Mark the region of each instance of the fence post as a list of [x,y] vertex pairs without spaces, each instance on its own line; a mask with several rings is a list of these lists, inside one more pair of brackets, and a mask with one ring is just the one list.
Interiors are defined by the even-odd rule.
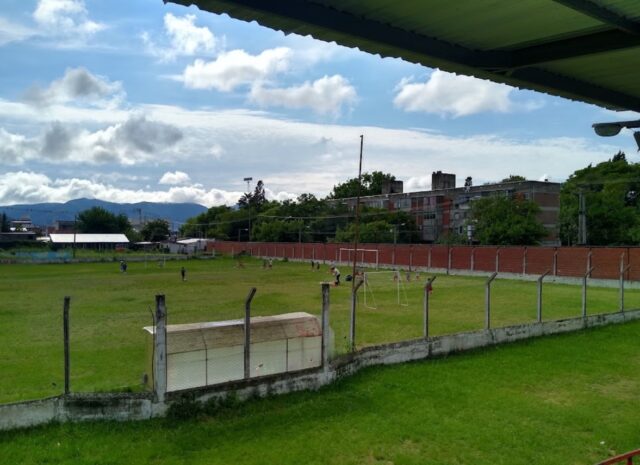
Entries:
[[448,246],[448,254],[447,269],[447,273],[445,274],[449,275],[451,267],[452,261],[452,250],[451,246]]
[[423,311],[424,309],[423,322],[423,336],[425,339],[429,337],[429,298],[432,291],[432,285],[436,278],[435,276],[429,279],[428,279],[424,287],[424,306]]
[[329,333],[330,332],[329,325],[330,303],[330,283],[324,282],[321,283],[322,301],[322,316],[321,320],[322,332],[322,344],[321,348],[322,358],[322,366],[326,372],[328,369],[330,340]]
[[500,248],[499,246],[496,250],[495,269],[495,273],[499,272],[500,256]]
[[542,322],[542,288],[543,280],[550,272],[550,270],[547,270],[538,278],[537,283],[537,322],[540,323]]
[[64,393],[65,395],[70,393],[70,362],[69,339],[69,319],[70,299],[69,295],[64,297],[63,318],[63,329],[64,351]]
[[412,271],[413,265],[413,245],[410,250],[409,261],[409,271]]
[[250,343],[251,339],[250,335],[251,329],[250,325],[251,311],[251,302],[255,294],[257,289],[254,287],[250,289],[250,290],[246,298],[245,303],[244,335],[244,378],[249,379],[251,374],[250,371]]
[[354,352],[356,347],[355,345],[356,325],[356,316],[357,296],[357,292],[360,287],[364,282],[361,278],[355,285],[352,290],[351,297],[350,320],[350,330],[349,343],[351,352]]
[[490,327],[491,320],[490,315],[490,292],[491,282],[494,280],[498,273],[494,272],[488,279],[486,282],[485,303],[485,329],[489,331]]
[[524,247],[523,258],[523,270],[522,274],[524,275],[528,274],[526,273],[527,269],[527,256],[528,248],[526,247]]
[[474,271],[475,265],[475,247],[472,247],[471,252],[471,258],[470,265],[471,271]]
[[556,276],[557,276],[558,266],[558,253],[557,249],[554,250],[553,263],[553,275]]
[[582,290],[582,317],[586,319],[587,313],[587,280],[594,268],[592,267],[587,270],[583,277]]
[[621,257],[620,264],[619,287],[619,311],[624,313],[624,274],[627,272],[631,265],[624,266],[624,252]]
[[432,261],[432,248],[433,247],[429,246],[428,261],[428,269],[431,269]]
[[153,379],[155,398],[157,402],[164,402],[165,395],[167,391],[167,340],[166,325],[167,313],[164,295],[156,295],[155,329],[154,332],[154,354],[153,367],[154,381]]

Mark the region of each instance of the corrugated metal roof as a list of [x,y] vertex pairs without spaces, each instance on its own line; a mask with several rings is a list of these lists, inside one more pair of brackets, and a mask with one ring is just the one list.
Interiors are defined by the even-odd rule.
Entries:
[[50,234],[51,242],[55,244],[68,244],[72,243],[81,244],[97,244],[102,243],[119,244],[130,243],[125,234],[86,234],[82,233],[76,234],[64,234],[54,233]]
[[249,21],[254,21],[277,30],[311,36],[384,56],[399,57],[428,66],[496,81],[617,109],[640,110],[640,1],[631,0],[326,0],[170,0],[185,5],[194,4],[205,10]]

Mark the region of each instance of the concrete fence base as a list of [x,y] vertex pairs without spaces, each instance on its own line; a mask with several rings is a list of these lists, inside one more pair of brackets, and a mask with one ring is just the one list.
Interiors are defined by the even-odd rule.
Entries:
[[191,390],[168,393],[164,402],[154,402],[152,393],[133,394],[127,393],[93,394],[75,394],[32,401],[0,405],[0,430],[6,430],[39,425],[51,422],[111,420],[142,420],[163,416],[171,404],[185,397],[201,401],[235,395],[241,400],[257,396],[262,397],[304,390],[315,390],[342,377],[351,375],[363,368],[378,365],[387,365],[439,357],[495,345],[519,341],[536,337],[573,332],[589,328],[640,320],[640,309],[623,312],[517,325],[493,329],[447,335],[368,347],[351,354],[338,357],[322,368],[227,383]]

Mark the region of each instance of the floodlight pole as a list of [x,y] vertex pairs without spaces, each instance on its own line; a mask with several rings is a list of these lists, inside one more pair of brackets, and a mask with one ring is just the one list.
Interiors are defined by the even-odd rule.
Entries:
[[362,170],[363,144],[363,135],[360,135],[360,148],[359,165],[357,189],[355,217],[354,244],[354,254],[352,274],[352,293],[355,297],[356,285],[355,281],[357,265],[357,258],[359,234],[360,205],[361,188]]

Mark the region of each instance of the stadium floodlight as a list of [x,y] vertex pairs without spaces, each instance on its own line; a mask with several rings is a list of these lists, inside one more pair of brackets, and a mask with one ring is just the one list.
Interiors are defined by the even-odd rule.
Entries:
[[250,192],[250,182],[254,179],[251,177],[246,177],[242,179],[244,180],[243,181],[247,183],[247,192]]

